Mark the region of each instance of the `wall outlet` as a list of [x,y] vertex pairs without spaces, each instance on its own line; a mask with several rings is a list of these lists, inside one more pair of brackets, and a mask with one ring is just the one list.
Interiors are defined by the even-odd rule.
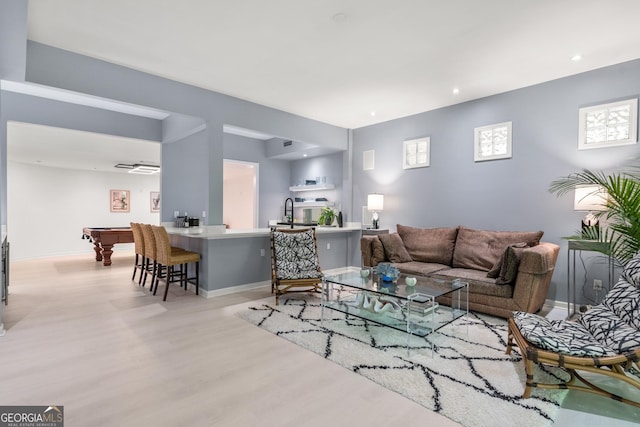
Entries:
[[327,243],[327,250],[330,250],[330,243]]
[[602,284],[602,280],[596,279],[594,279],[593,284],[593,289],[598,291],[603,289]]
[[260,249],[260,256],[263,257],[265,256],[265,249]]

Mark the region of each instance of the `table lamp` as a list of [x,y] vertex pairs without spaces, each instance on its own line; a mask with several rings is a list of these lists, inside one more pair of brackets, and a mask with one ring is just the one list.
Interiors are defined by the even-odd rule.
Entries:
[[372,212],[372,225],[373,229],[379,229],[379,221],[378,212],[383,210],[384,200],[384,196],[380,194],[369,194],[368,197],[368,207],[367,205],[368,210]]
[[[582,186],[577,186],[575,190],[574,211],[586,211],[587,213],[582,220],[581,225],[582,233],[583,237],[590,237],[599,236],[599,222],[593,212],[596,211],[605,211],[607,202],[608,195],[605,189],[596,185],[586,185]],[[588,231],[590,228],[592,231]]]

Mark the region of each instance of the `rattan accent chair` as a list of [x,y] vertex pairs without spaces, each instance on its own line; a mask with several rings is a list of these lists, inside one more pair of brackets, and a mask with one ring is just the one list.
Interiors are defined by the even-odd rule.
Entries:
[[[551,320],[532,313],[514,312],[508,321],[508,338],[506,354],[510,354],[514,344],[519,348],[525,366],[526,380],[523,398],[529,398],[533,388],[579,390],[610,398],[640,408],[640,333],[640,255],[625,264],[619,280],[607,293],[601,303],[584,312],[575,320]],[[563,368],[568,374],[570,378],[552,383],[539,383],[534,380],[534,364]],[[603,375],[623,382],[632,387],[628,396],[624,397],[613,393],[596,384],[598,376],[590,375],[587,379],[580,372]]]
[[280,229],[272,228],[270,233],[271,249],[272,283],[271,291],[275,293],[276,305],[278,305],[280,296],[287,293],[298,292],[321,292],[323,274],[320,267],[318,256],[316,233],[315,228],[287,229]]
[[146,266],[145,247],[144,241],[144,237],[142,231],[141,224],[132,222],[130,222],[130,228],[131,226],[134,242],[135,258],[132,279],[130,279],[134,282],[137,271],[140,270],[140,276],[139,274],[138,284],[141,285]]
[[[157,289],[158,283],[161,279],[165,279],[166,285],[163,300],[166,301],[170,283],[179,281],[186,291],[190,280],[195,280],[196,295],[199,295],[199,268],[200,254],[196,252],[181,250],[177,251],[170,246],[170,240],[165,228],[162,226],[151,226],[152,231],[154,236],[157,250],[156,255],[156,259],[158,266],[158,272],[155,277],[155,282],[153,292],[155,296]],[[189,263],[195,263],[195,277],[189,278],[187,274]],[[180,267],[178,272],[175,268],[176,265]]]
[[[640,390],[640,380],[624,372],[632,368],[640,373],[640,347],[632,351],[617,355],[600,357],[585,357],[573,356],[542,349],[527,341],[520,331],[513,318],[508,320],[508,342],[506,354],[510,354],[514,343],[520,349],[525,367],[526,377],[525,389],[522,398],[529,398],[533,388],[550,389],[568,389],[584,391],[613,399],[633,406],[640,407],[640,402],[633,401],[605,390],[582,376],[578,371],[594,373],[599,374],[620,380]],[[565,369],[570,377],[567,381],[555,383],[542,383],[534,381],[534,367],[535,363]]]

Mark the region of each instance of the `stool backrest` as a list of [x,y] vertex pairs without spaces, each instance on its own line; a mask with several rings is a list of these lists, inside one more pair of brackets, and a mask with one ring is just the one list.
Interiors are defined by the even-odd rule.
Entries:
[[154,235],[152,230],[152,226],[149,224],[140,224],[141,229],[144,241],[145,251],[145,255],[147,259],[157,260],[157,254],[156,243]]
[[144,237],[142,233],[141,224],[132,222],[130,224],[132,231],[134,241],[135,253],[144,256],[145,252]]
[[164,226],[151,226],[152,231],[154,236],[157,250],[156,255],[158,263],[165,265],[169,265],[169,259],[171,255],[171,248],[168,235]]

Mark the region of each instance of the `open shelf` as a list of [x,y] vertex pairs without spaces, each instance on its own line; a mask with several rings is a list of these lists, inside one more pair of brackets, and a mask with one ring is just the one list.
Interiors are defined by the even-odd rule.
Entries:
[[292,186],[288,188],[292,192],[312,191],[325,190],[331,190],[335,189],[335,185],[331,184],[317,184],[313,185],[304,185]]

